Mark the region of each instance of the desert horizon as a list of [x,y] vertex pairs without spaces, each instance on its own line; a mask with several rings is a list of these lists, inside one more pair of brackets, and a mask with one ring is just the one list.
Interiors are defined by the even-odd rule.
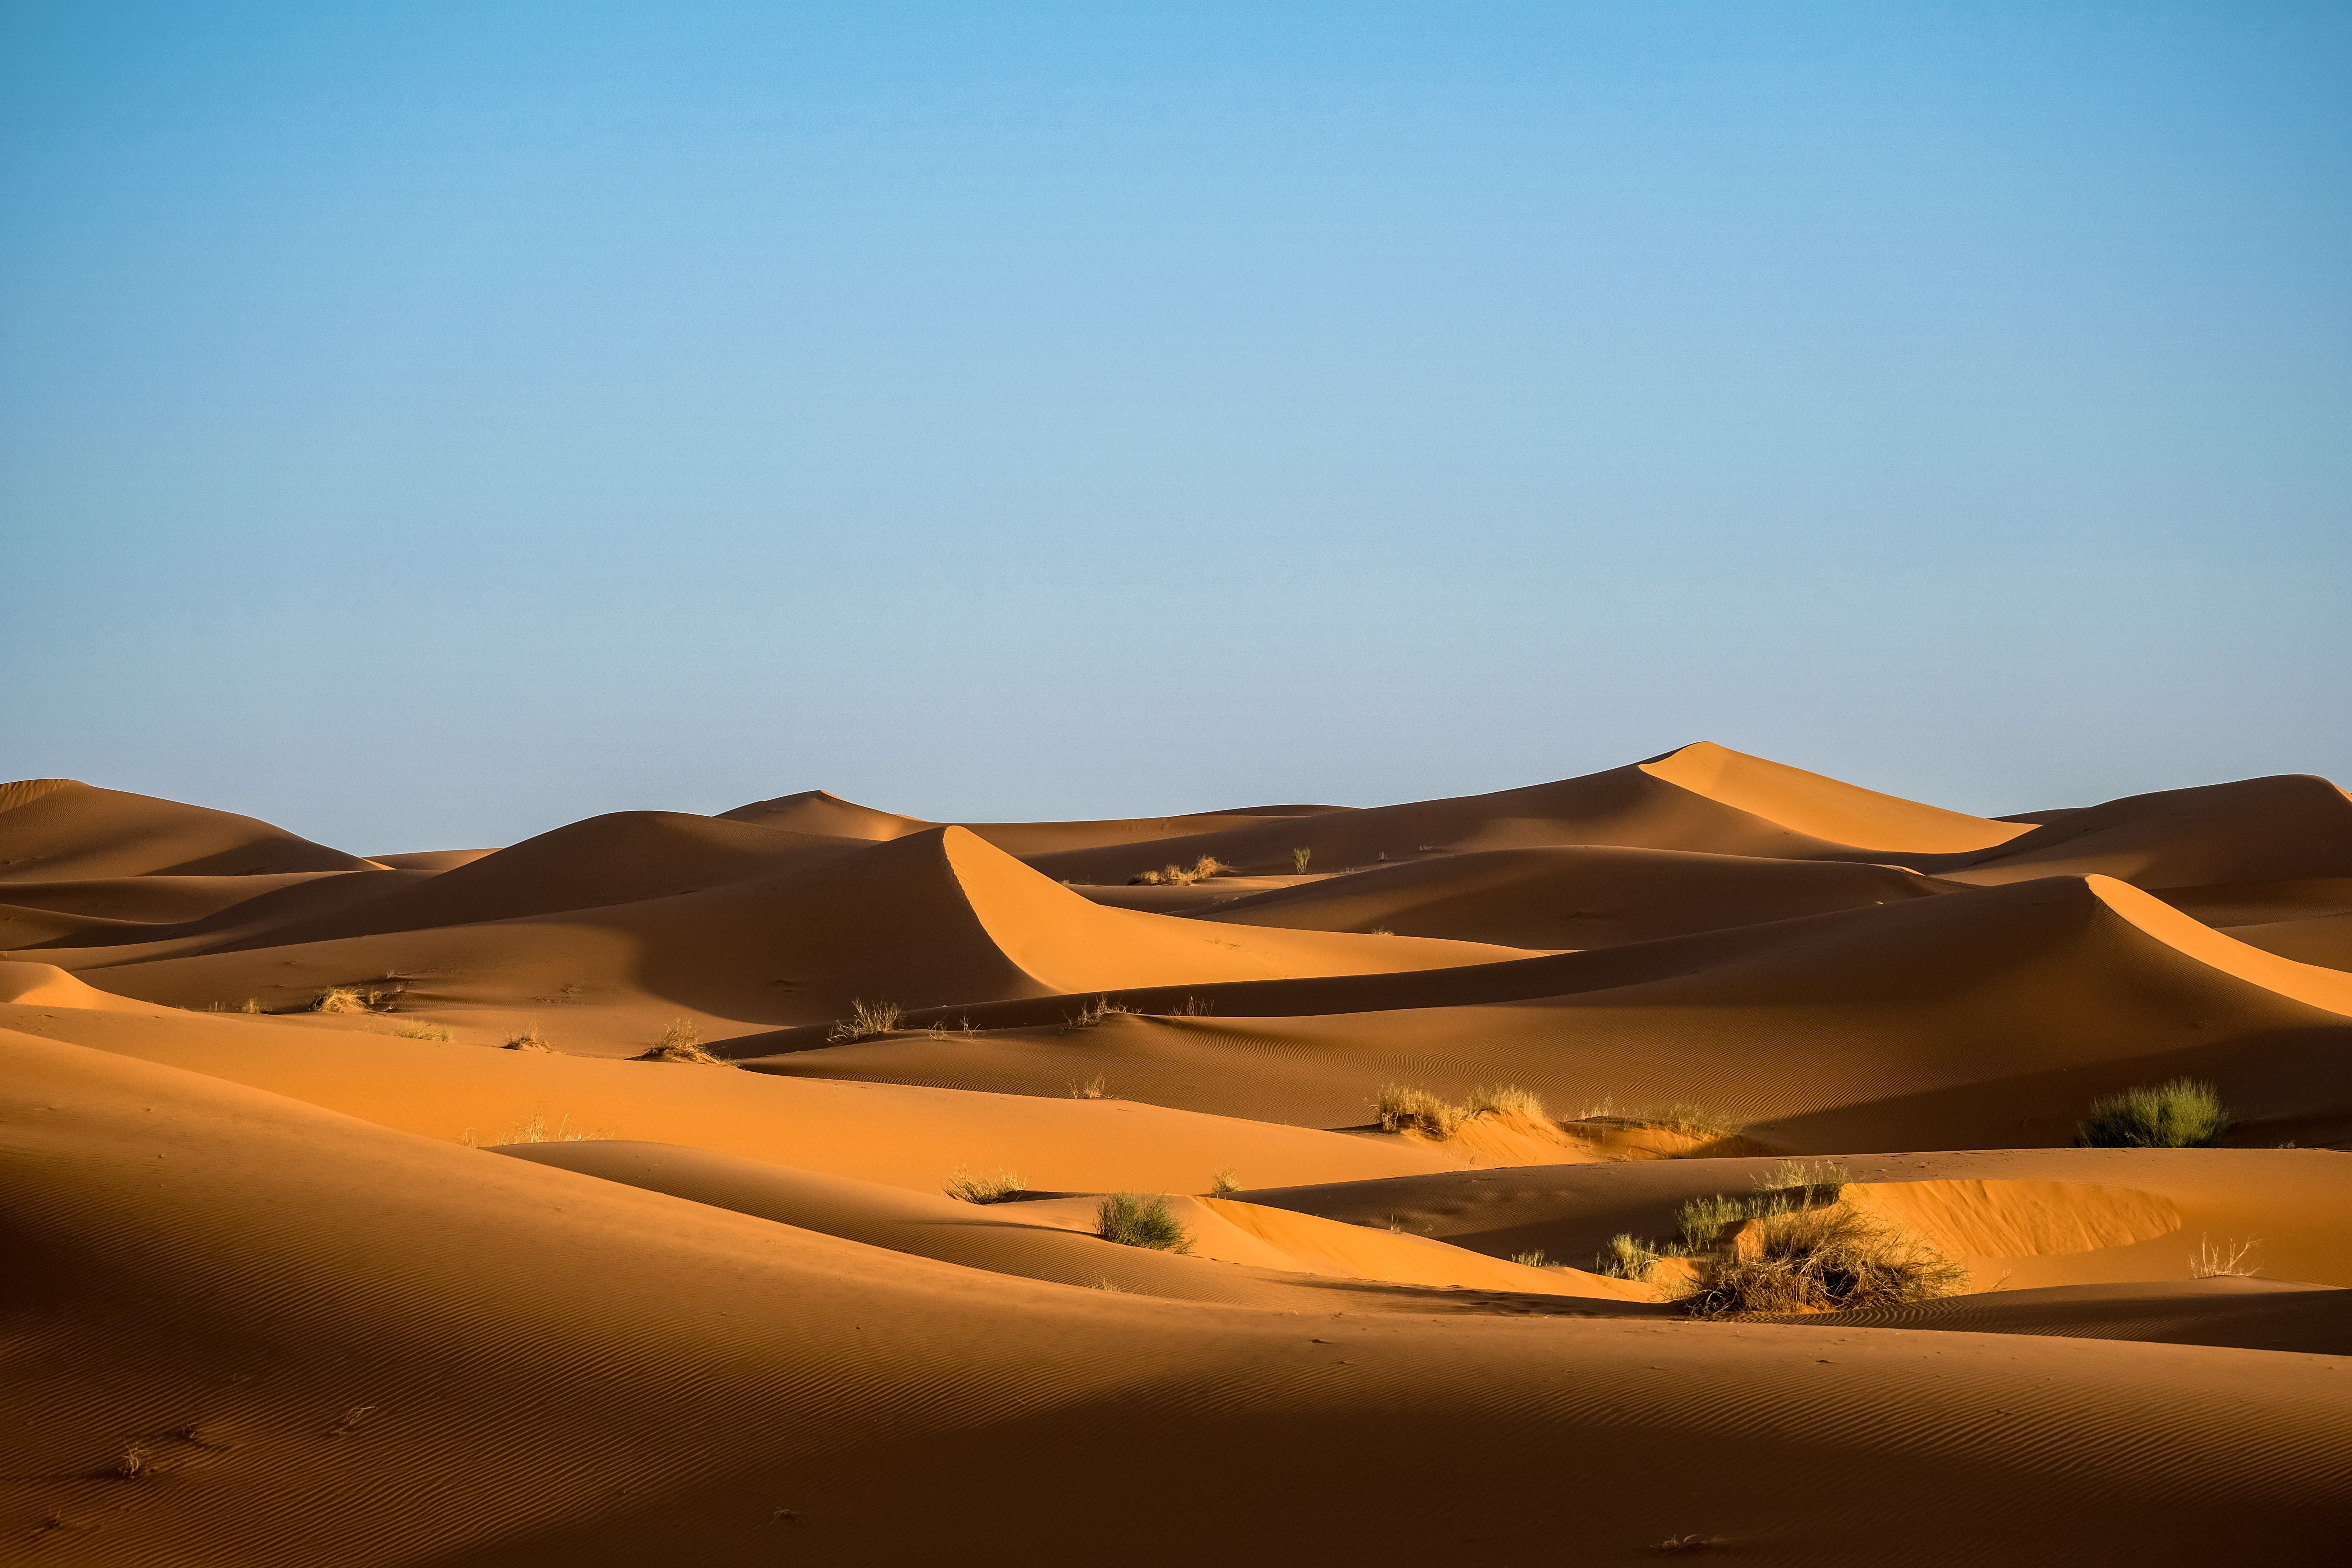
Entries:
[[1482,795],[1361,808],[1280,804],[1108,821],[936,824],[806,789],[718,814],[615,811],[509,845],[354,854],[238,815],[56,778],[0,784],[0,1008],[18,1278],[9,1493],[26,1561],[283,1563],[896,1562],[1267,1561],[1597,1562],[1685,1552],[1803,1563],[1918,1561],[2320,1560],[2343,1526],[2352,1366],[2352,797],[2316,775],[2262,777],[1986,819],[1701,742],[1593,774]]

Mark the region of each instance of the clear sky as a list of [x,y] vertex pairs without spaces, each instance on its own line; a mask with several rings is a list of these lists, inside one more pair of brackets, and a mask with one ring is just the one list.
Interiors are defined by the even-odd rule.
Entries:
[[605,809],[711,810],[811,786],[931,818],[1119,816],[1303,799],[1367,805],[1592,772],[1703,738],[1958,808],[2002,813],[2272,772],[2352,772],[2352,8],[2340,4],[604,4],[9,3],[0,19],[0,777],[63,775],[257,814],[361,853],[504,842]]

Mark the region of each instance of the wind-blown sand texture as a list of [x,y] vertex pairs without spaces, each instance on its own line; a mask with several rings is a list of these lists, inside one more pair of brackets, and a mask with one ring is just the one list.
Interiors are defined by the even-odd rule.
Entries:
[[[1705,744],[1560,784],[1367,809],[1298,804],[1076,823],[932,823],[805,790],[708,816],[646,809],[589,818],[507,847],[348,855],[246,816],[52,779],[0,785],[0,1109],[8,1185],[4,1531],[14,1560],[66,1564],[1602,1563],[1687,1554],[1780,1564],[2333,1561],[2352,1510],[2352,798],[2319,778],[2263,778],[2002,819],[1970,817]],[[1675,1298],[1747,1233],[1630,1279],[1600,1270],[1613,1236],[1672,1238],[1685,1203],[1822,1181],[1817,1201],[1932,1247],[1967,1272],[1957,1294],[1852,1310],[1702,1320]],[[2075,1147],[2094,1099],[2183,1076],[2213,1083],[2234,1120],[2218,1148]],[[1184,1248],[1125,1247],[1097,1233],[1106,1195],[1161,1196]],[[1381,1128],[1373,1102],[1393,1083],[1465,1107],[1517,1088],[1454,1126]]]

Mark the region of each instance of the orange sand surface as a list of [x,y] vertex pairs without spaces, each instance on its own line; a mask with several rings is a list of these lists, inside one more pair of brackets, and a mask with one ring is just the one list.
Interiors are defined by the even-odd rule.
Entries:
[[[1477,796],[1367,807],[1285,804],[1086,822],[937,824],[804,789],[721,814],[617,811],[500,847],[350,855],[244,816],[52,779],[0,785],[0,1120],[8,1246],[0,1531],[16,1560],[77,1564],[1595,1563],[1685,1554],[1790,1564],[2332,1561],[2352,1502],[2352,799],[2318,778],[2259,778],[1996,820],[1940,809],[1702,742],[1593,775]],[[1791,1206],[1954,1266],[1903,1300],[1697,1316],[1690,1290],[1733,1279]],[[2185,1077],[2210,1086],[2230,1119],[2208,1147],[2077,1147],[2094,1100]],[[1690,1214],[1751,1215],[1684,1242]]]

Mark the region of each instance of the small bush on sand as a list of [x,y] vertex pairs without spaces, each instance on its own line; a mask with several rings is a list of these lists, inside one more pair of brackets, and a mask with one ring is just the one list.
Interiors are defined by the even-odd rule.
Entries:
[[539,1025],[534,1022],[524,1030],[509,1037],[500,1047],[505,1049],[553,1054],[552,1045],[542,1033]]
[[679,1018],[672,1021],[643,1054],[633,1059],[688,1063],[699,1065],[729,1065],[701,1044],[698,1027],[691,1019]]
[[153,1451],[142,1444],[134,1441],[126,1444],[112,1468],[113,1475],[124,1479],[139,1479],[157,1474]]
[[1660,1257],[1645,1244],[1628,1234],[1621,1233],[1613,1237],[1595,1258],[1594,1272],[1609,1277],[1641,1282],[1648,1280]]
[[1394,1133],[1412,1130],[1440,1140],[1453,1136],[1467,1115],[1467,1111],[1425,1090],[1395,1083],[1383,1084],[1372,1104],[1382,1131]]
[[1681,1248],[1686,1252],[1700,1251],[1714,1246],[1725,1230],[1748,1216],[1747,1205],[1738,1200],[1721,1195],[1696,1197],[1685,1202],[1677,1213],[1676,1221]]
[[1757,1198],[1749,1201],[1748,1211],[1751,1216],[1826,1205],[1839,1202],[1843,1187],[1853,1180],[1848,1168],[1832,1162],[1812,1162],[1783,1159],[1756,1180]]
[[1465,1108],[1470,1116],[1483,1116],[1490,1113],[1514,1114],[1540,1119],[1546,1114],[1542,1098],[1534,1092],[1510,1085],[1474,1088]]
[[1197,1017],[1213,1016],[1215,1009],[1215,1002],[1203,999],[1196,995],[1188,994],[1183,1003],[1161,1016],[1175,1017]]
[[1296,874],[1303,875],[1307,873],[1312,856],[1312,848],[1303,847],[1294,847],[1291,852]]
[[445,1026],[435,1025],[410,1025],[395,1029],[394,1034],[396,1037],[425,1041],[446,1043],[453,1039],[452,1032]]
[[2226,1277],[2252,1278],[2257,1272],[2247,1261],[2249,1255],[2259,1247],[2259,1238],[2252,1238],[2242,1244],[2228,1239],[2220,1247],[2214,1246],[2208,1237],[2200,1236],[2200,1248],[2190,1258],[2190,1276],[2196,1279]]
[[1544,1251],[1540,1248],[1514,1254],[1511,1259],[1513,1263],[1525,1267],[1542,1268],[1549,1268],[1556,1267],[1549,1263]]
[[985,1176],[975,1176],[960,1164],[943,1185],[943,1190],[949,1197],[974,1205],[990,1205],[1008,1200],[1026,1191],[1020,1173],[1005,1169]]
[[1117,1015],[1131,1015],[1136,1010],[1124,1005],[1111,1003],[1106,994],[1082,1005],[1080,1013],[1065,1020],[1069,1028],[1081,1029],[1097,1026],[1108,1017]]
[[1226,1167],[1215,1173],[1208,1196],[1218,1198],[1229,1198],[1240,1189],[1235,1168]]
[[[322,991],[310,1006],[313,1011],[330,1015],[367,1013],[389,1010],[391,1004],[396,999],[397,992],[373,987],[338,986]],[[257,1005],[252,1010],[258,1011]]]
[[1712,1261],[1684,1302],[1690,1313],[1706,1318],[1847,1310],[1895,1305],[1951,1294],[1966,1283],[1967,1272],[1925,1244],[1871,1220],[1844,1205],[1774,1215],[1750,1223],[1759,1227],[1752,1252],[1743,1235],[1738,1254]]
[[1185,886],[1210,879],[1232,868],[1211,856],[1203,855],[1189,867],[1169,864],[1160,869],[1144,871],[1129,878],[1128,885],[1171,885]]
[[1678,1102],[1627,1113],[1620,1119],[1633,1126],[1664,1130],[1696,1138],[1728,1138],[1742,1132],[1745,1123],[1696,1104]]
[[[592,1130],[572,1126],[566,1111],[554,1125],[546,1122],[541,1106],[535,1105],[530,1116],[510,1127],[496,1142],[503,1144],[558,1142],[607,1140],[617,1136],[617,1128],[601,1127]],[[470,1147],[478,1146],[469,1128],[460,1142]]]
[[1098,1235],[1118,1245],[1187,1254],[1192,1248],[1192,1239],[1174,1216],[1165,1195],[1118,1193],[1103,1196],[1097,1206]]
[[890,1002],[867,1003],[862,999],[853,999],[853,1012],[849,1019],[836,1023],[826,1036],[827,1043],[851,1043],[895,1032],[905,1011],[899,1005]]
[[263,1009],[258,997],[247,997],[237,1011],[248,1015],[257,1015],[262,1013]]
[[2218,1144],[2231,1122],[2212,1084],[2182,1078],[2155,1086],[2137,1086],[2094,1101],[2078,1131],[2076,1145],[2087,1147],[2209,1147]]
[[1109,1093],[1108,1080],[1105,1075],[1098,1073],[1085,1084],[1071,1082],[1068,1087],[1071,1099],[1106,1100],[1118,1098]]

